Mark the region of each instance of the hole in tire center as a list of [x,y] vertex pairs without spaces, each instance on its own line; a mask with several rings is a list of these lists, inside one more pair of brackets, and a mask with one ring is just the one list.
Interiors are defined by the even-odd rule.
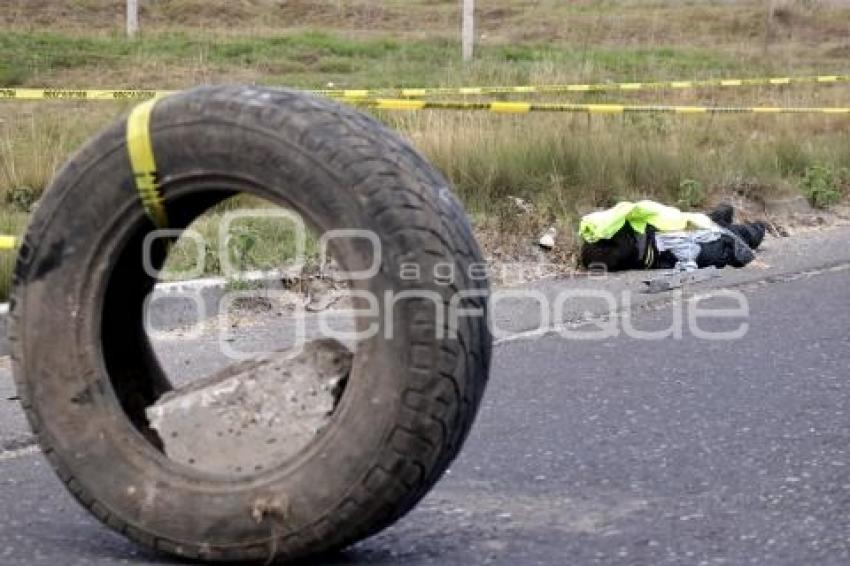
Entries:
[[[153,445],[173,461],[205,473],[233,477],[250,477],[282,466],[314,442],[331,424],[349,380],[356,344],[348,338],[356,323],[347,283],[335,276],[340,267],[331,257],[321,266],[316,237],[298,214],[252,196],[238,195],[208,208],[195,218],[177,240],[165,233],[163,239],[149,239],[142,263],[149,280],[157,283],[144,294],[136,285],[119,292],[130,274],[121,259],[110,281],[104,308],[103,348],[112,383],[128,417]],[[127,347],[128,332],[108,313],[121,300],[143,299],[140,333],[135,346]]]

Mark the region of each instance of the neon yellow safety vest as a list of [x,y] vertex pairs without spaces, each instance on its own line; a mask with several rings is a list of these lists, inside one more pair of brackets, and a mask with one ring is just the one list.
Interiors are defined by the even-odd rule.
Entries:
[[711,229],[714,225],[713,221],[705,214],[683,212],[676,208],[647,200],[635,203],[624,201],[609,209],[588,214],[581,218],[579,233],[584,240],[590,243],[603,239],[608,239],[612,237],[628,222],[637,233],[644,234],[647,225],[651,225],[660,231],[681,231],[693,228],[702,229]]

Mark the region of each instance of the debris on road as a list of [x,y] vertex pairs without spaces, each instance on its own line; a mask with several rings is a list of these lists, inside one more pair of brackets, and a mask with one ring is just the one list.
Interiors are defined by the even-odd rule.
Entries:
[[672,290],[683,287],[688,284],[701,282],[722,276],[719,271],[714,265],[706,268],[689,271],[684,270],[668,273],[658,277],[644,280],[647,293],[658,293]]
[[307,302],[304,308],[309,312],[320,312],[329,309],[337,303],[342,296],[336,289],[331,279],[313,278],[308,285],[307,290]]
[[555,239],[557,235],[557,229],[553,226],[548,229],[540,238],[538,241],[538,245],[545,250],[552,250],[555,245]]
[[291,457],[306,446],[328,423],[344,389],[352,363],[352,353],[342,344],[334,340],[324,339],[307,343],[301,352],[281,351],[230,366],[212,376],[167,394],[146,410],[151,426],[158,433],[167,456],[173,460],[206,472],[237,476],[273,468]]
[[521,211],[526,214],[529,214],[534,211],[534,205],[524,199],[514,196],[510,195],[506,198]]

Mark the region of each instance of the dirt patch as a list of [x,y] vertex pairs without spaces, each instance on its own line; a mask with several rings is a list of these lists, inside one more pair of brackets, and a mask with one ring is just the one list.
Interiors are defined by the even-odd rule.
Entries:
[[[785,194],[772,187],[766,187],[752,183],[740,183],[734,186],[725,188],[718,187],[713,192],[716,196],[711,199],[709,209],[721,202],[729,203],[735,207],[735,222],[767,221],[770,234],[776,237],[788,237],[816,230],[822,230],[845,224],[850,220],[850,207],[844,204],[825,210],[813,208],[806,198],[797,194]],[[762,195],[773,195],[768,198]]]
[[509,235],[488,229],[476,230],[476,237],[481,245],[487,261],[491,284],[498,287],[511,287],[543,279],[565,275],[575,272],[576,247],[571,233],[560,233],[555,240],[555,247],[551,250],[544,250],[536,242],[536,238],[531,235]]

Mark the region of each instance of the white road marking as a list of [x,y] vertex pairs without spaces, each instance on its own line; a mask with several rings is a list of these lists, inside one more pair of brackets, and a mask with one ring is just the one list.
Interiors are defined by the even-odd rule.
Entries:
[[29,446],[13,450],[4,451],[0,452],[0,462],[3,462],[34,454],[40,452],[39,446],[35,445]]

